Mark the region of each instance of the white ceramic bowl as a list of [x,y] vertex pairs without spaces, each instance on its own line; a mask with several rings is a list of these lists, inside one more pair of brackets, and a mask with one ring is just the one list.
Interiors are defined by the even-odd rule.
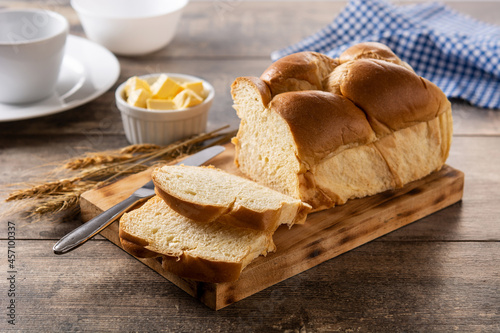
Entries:
[[[115,95],[117,107],[120,111],[126,136],[128,141],[133,144],[151,143],[161,145],[167,145],[178,140],[186,138],[206,131],[208,112],[212,104],[215,93],[213,86],[206,81],[200,78],[188,75],[173,73],[164,73],[174,79],[181,82],[187,82],[202,81],[207,96],[201,104],[186,109],[162,111],[158,110],[149,110],[142,108],[132,106],[126,102],[124,89],[126,84],[126,80],[117,89]],[[139,76],[150,84],[154,82],[161,73]]]
[[71,4],[79,16],[81,23],[88,38],[104,46],[114,53],[121,55],[127,55],[131,56],[142,55],[156,51],[166,46],[173,38],[184,7],[188,4],[188,0],[89,0],[71,0]]

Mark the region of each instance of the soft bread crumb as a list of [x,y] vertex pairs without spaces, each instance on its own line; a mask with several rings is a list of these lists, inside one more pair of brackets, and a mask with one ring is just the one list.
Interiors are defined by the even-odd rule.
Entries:
[[152,176],[158,193],[172,209],[185,216],[201,222],[210,222],[216,220],[234,225],[273,232],[281,224],[303,223],[311,207],[297,199],[281,193],[247,179],[233,175],[216,168],[185,166],[164,166],[154,170]]
[[296,156],[297,152],[293,137],[287,124],[278,114],[263,105],[261,95],[250,82],[242,81],[241,84],[234,84],[232,91],[235,106],[238,116],[242,119],[235,144],[237,153],[236,161],[242,172],[258,182],[293,197],[300,199],[299,181],[296,174],[301,172],[301,165]]
[[268,250],[275,248],[268,233],[245,228],[231,227],[217,222],[209,223],[200,223],[187,218],[174,211],[160,198],[156,196],[149,200],[140,208],[123,215],[120,221],[120,228],[124,233],[140,239],[147,243],[147,249],[160,254],[179,257],[183,254],[216,262],[223,262],[242,263],[243,267],[260,254],[266,254]]

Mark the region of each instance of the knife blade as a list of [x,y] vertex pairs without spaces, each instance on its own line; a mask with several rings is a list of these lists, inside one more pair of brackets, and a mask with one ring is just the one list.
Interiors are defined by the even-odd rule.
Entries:
[[[140,188],[135,191],[131,196],[78,227],[61,238],[53,247],[54,253],[59,255],[67,253],[81,245],[101,231],[117,219],[128,209],[139,202],[144,201],[150,198],[155,194],[153,181],[151,180]],[[212,158],[223,152],[225,148],[221,146],[212,146],[190,156],[175,165],[182,165],[198,166],[203,164]]]

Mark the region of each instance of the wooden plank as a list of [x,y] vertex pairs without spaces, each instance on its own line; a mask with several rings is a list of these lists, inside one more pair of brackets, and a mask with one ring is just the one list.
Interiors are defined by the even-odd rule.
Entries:
[[[372,242],[342,255],[219,311],[215,312],[201,305],[193,298],[107,241],[94,241],[64,256],[52,255],[52,240],[25,240],[16,242],[19,266],[16,299],[18,303],[18,321],[15,327],[8,327],[5,317],[0,322],[0,331],[33,332],[66,332],[75,331],[100,332],[270,332],[418,332],[500,332],[500,303],[498,266],[491,264],[498,260],[499,242]],[[1,272],[7,272],[7,260],[1,260],[0,267]],[[0,242],[0,249],[4,254],[7,246]],[[3,291],[7,291],[5,282],[0,282]]]
[[[399,190],[389,191],[370,197],[350,201],[345,205],[310,215],[305,225],[299,225],[289,229],[283,226],[278,229],[274,236],[277,252],[264,257],[259,257],[246,268],[236,282],[215,284],[198,282],[182,279],[162,269],[159,259],[139,259],[144,263],[193,296],[197,298],[211,308],[220,309],[323,262],[388,233],[461,200],[463,192],[464,174],[446,165],[442,170],[410,184]],[[87,220],[124,199],[149,179],[150,169],[101,189],[84,193],[81,200],[82,218]],[[229,144],[225,152],[212,160],[211,164],[233,173],[238,173],[233,162],[233,147]],[[120,247],[118,235],[118,223],[116,222],[100,233]]]

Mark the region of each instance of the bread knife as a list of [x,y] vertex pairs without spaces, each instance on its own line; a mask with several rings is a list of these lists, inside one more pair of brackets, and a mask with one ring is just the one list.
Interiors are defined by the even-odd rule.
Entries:
[[[65,254],[78,247],[94,236],[120,217],[124,212],[139,202],[145,201],[155,195],[153,180],[151,180],[140,188],[135,191],[131,196],[78,227],[64,236],[52,247],[55,254]],[[221,153],[226,149],[222,146],[212,146],[190,156],[175,165],[182,165],[199,166]]]

